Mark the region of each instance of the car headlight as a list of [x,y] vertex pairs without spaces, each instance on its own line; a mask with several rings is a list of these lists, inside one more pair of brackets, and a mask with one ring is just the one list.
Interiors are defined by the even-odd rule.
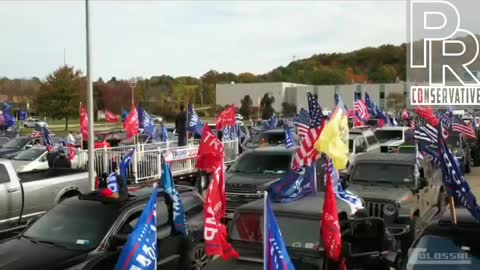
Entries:
[[396,206],[393,204],[389,203],[384,206],[384,210],[383,211],[385,215],[390,216],[394,215],[396,211]]
[[455,148],[453,151],[454,155],[458,158],[463,158],[463,153],[462,149],[458,148]]

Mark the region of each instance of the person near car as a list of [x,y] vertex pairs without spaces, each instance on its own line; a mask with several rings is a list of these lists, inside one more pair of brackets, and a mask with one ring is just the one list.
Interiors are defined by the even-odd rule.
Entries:
[[68,134],[66,140],[67,145],[75,145],[75,138],[71,130]]
[[187,144],[187,134],[186,125],[187,119],[185,109],[183,104],[181,104],[180,107],[180,111],[176,118],[175,123],[176,133],[177,131],[178,137],[178,146],[186,146]]
[[62,149],[57,150],[58,154],[57,155],[53,161],[53,168],[72,168],[70,159],[66,156],[65,151]]

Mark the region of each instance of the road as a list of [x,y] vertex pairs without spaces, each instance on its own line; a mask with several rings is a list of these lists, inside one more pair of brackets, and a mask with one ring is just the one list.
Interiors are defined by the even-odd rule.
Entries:
[[470,174],[466,174],[466,177],[469,184],[474,194],[479,202],[480,202],[480,167],[474,167],[471,172]]

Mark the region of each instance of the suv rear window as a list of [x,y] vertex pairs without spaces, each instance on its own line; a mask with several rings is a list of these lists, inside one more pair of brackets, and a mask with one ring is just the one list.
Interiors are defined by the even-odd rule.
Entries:
[[403,131],[401,130],[389,130],[381,129],[375,131],[375,135],[378,141],[381,142],[386,142],[392,140],[402,140],[403,136]]
[[248,173],[264,173],[283,174],[287,172],[290,167],[292,158],[291,154],[287,154],[281,153],[275,155],[268,153],[245,153],[232,165],[229,171],[233,172]]

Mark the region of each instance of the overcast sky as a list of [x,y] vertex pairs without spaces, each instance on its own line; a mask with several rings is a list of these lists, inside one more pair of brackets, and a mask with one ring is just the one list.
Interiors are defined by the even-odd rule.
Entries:
[[[406,41],[405,1],[337,1],[227,2],[216,1],[208,2],[118,1],[91,1],[93,75],[95,79],[100,76],[107,80],[111,77],[126,78],[137,76],[147,77],[164,74],[175,76],[189,75],[198,77],[212,68],[219,71],[265,73],[280,65],[286,65],[294,58],[305,58],[317,53],[345,52],[368,46],[377,46],[388,43],[397,45]],[[0,3],[0,76],[13,77],[27,77],[36,76],[42,78],[64,63],[64,48],[67,63],[85,71],[85,27],[84,2],[79,0],[59,1],[2,1]]]

